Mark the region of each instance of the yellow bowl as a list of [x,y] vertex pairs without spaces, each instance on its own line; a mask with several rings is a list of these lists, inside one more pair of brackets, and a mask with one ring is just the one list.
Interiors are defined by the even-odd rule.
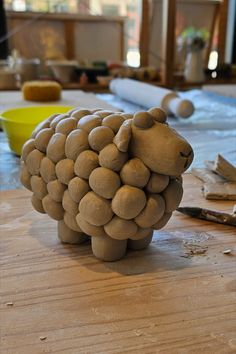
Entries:
[[75,107],[69,106],[61,106],[36,106],[20,108],[13,109],[5,111],[0,115],[0,119],[2,123],[2,127],[7,136],[10,149],[18,155],[21,155],[22,146],[30,137],[32,132],[37,125],[42,121],[47,118],[51,115],[57,113],[65,113]]

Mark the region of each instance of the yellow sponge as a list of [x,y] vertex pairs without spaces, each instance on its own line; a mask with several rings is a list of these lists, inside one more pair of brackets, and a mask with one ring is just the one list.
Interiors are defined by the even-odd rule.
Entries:
[[23,97],[25,100],[41,102],[56,101],[60,100],[61,96],[61,86],[57,82],[51,81],[28,81],[23,84],[22,89]]

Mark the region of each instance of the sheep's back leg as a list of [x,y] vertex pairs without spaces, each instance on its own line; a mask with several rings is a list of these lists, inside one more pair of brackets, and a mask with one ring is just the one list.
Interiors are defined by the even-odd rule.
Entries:
[[89,236],[81,232],[74,231],[67,226],[64,222],[63,220],[62,220],[58,222],[58,236],[61,241],[61,242],[65,243],[74,244],[80,244],[87,241],[89,238]]
[[94,256],[104,261],[115,261],[120,259],[125,256],[126,252],[127,244],[127,240],[115,240],[108,236],[95,236],[93,237],[92,238],[92,249]]
[[129,239],[128,242],[128,248],[131,249],[136,250],[140,250],[146,248],[151,243],[153,235],[153,230],[149,235],[139,240],[135,240]]

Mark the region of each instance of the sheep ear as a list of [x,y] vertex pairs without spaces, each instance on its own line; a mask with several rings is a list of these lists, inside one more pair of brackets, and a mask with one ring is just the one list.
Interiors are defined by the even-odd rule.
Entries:
[[132,119],[127,119],[129,120],[125,120],[123,124],[120,126],[119,130],[113,140],[113,143],[117,146],[118,150],[122,152],[126,152],[128,151],[129,143],[131,137],[132,131],[131,127],[132,121]]

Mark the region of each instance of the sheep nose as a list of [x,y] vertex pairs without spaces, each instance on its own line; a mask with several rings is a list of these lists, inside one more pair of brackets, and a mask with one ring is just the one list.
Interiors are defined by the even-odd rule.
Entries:
[[190,157],[193,152],[193,151],[191,148],[190,151],[186,153],[187,152],[181,152],[179,153],[181,157],[187,158]]

